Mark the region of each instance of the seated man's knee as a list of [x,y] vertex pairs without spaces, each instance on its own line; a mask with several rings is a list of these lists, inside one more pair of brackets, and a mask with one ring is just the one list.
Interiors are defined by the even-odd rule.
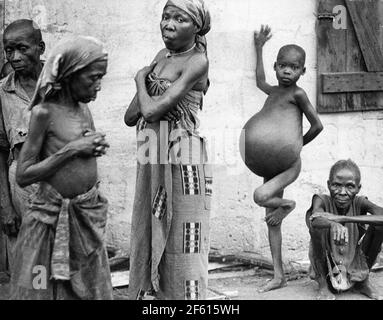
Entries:
[[254,202],[260,206],[264,206],[265,203],[268,199],[268,195],[258,190],[255,190],[253,196],[253,198]]
[[312,257],[316,262],[316,264],[320,263],[318,261],[324,262],[325,260],[326,248],[326,243],[324,240],[326,236],[325,231],[324,229],[320,229],[314,228],[310,230],[311,242],[311,253],[310,253]]
[[377,233],[383,234],[383,225],[375,225],[377,226],[373,226],[374,230],[374,232],[379,232]]
[[369,225],[367,229],[366,234],[382,237],[383,235],[383,226],[375,225]]
[[324,235],[329,231],[324,228],[316,228],[311,226],[309,230],[310,235],[313,240],[321,240]]
[[296,202],[293,200],[289,200],[288,204],[291,210],[291,211],[295,209],[296,207]]

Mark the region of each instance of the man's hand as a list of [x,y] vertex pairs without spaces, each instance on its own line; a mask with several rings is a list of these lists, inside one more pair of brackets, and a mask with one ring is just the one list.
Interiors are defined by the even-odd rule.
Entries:
[[331,223],[330,231],[336,244],[343,245],[348,243],[348,239],[349,237],[348,233],[348,229],[342,225],[338,223],[334,222]]
[[266,42],[272,37],[271,33],[271,29],[267,24],[266,26],[262,25],[261,26],[261,30],[259,31],[255,31],[254,34],[254,42],[256,47],[259,48],[263,47],[265,43]]
[[16,213],[12,205],[2,209],[1,211],[2,231],[8,236],[12,237],[16,237],[18,233],[20,227],[21,221],[17,214]]

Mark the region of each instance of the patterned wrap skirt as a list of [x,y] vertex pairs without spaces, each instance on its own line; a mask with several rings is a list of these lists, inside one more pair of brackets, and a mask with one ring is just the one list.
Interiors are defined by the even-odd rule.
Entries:
[[[185,129],[185,121],[173,124],[166,121],[147,123],[141,118],[137,125],[138,157],[135,196],[132,220],[129,296],[131,299],[139,299],[149,290],[154,289],[158,299],[185,300],[205,299],[208,279],[208,258],[210,239],[210,227],[209,222],[212,191],[212,174],[211,165],[207,163],[205,141],[194,131]],[[186,97],[188,103],[201,101],[195,91]],[[165,83],[151,77],[152,84],[156,89]],[[187,116],[187,103],[182,105]]]

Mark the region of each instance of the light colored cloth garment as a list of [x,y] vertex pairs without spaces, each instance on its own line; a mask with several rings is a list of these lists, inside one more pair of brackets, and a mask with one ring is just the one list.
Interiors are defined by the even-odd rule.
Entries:
[[88,66],[95,61],[103,60],[107,61],[107,54],[101,42],[95,38],[87,36],[77,36],[62,40],[52,50],[38,79],[34,96],[31,101],[30,108],[62,89],[62,81],[82,69]]
[[[16,174],[17,162],[13,161],[9,167],[8,176],[9,180],[10,192],[12,203],[16,213],[22,222],[22,220],[29,207],[32,195],[37,191],[38,185],[34,184],[28,186],[22,189],[16,182]],[[6,239],[7,245],[7,255],[9,267],[10,271],[14,270],[15,249],[17,237],[9,237],[9,235]]]
[[173,6],[178,8],[186,12],[192,19],[199,29],[199,30],[196,36],[196,44],[202,44],[206,51],[207,44],[205,36],[210,30],[211,26],[211,19],[209,11],[206,6],[203,0],[168,0],[165,7],[169,6]]
[[14,146],[25,141],[28,132],[30,113],[28,107],[30,100],[27,94],[15,76],[15,72],[13,72],[0,81],[0,100],[1,104],[0,121],[0,148],[6,151],[15,149]]
[[22,189],[16,182],[16,176],[17,162],[13,161],[9,167],[9,180],[12,203],[16,212],[20,219],[22,219],[29,207],[31,200],[31,196],[36,192],[38,188],[38,184],[33,184],[26,187]]
[[[30,300],[47,299],[112,299],[112,288],[107,253],[103,241],[105,234],[108,202],[100,193],[97,185],[84,194],[71,199],[65,199],[51,186],[44,182],[40,182],[38,191],[33,197],[30,208],[23,220],[16,247],[16,268],[11,280],[11,293],[12,299],[26,299]],[[40,279],[39,286],[36,288],[36,278],[39,270],[44,270],[44,278]]]
[[[369,271],[365,255],[362,249],[364,244],[360,241],[362,237],[366,232],[365,226],[355,223],[348,223],[344,225],[348,230],[349,239],[347,244],[342,245],[336,244],[331,234],[330,229],[324,229],[316,230],[310,227],[311,239],[309,257],[316,277],[321,275],[326,277],[329,272],[328,268],[327,257],[335,272],[338,270],[336,266],[340,266],[345,269],[350,282],[358,282],[362,281],[368,277]],[[367,198],[360,196],[356,196],[346,216],[353,216],[364,215],[367,213],[362,211],[363,203]],[[336,206],[332,198],[329,195],[322,194],[313,196],[319,198],[324,202],[326,212],[338,215]],[[308,211],[308,215],[312,215],[312,207]]]
[[[211,168],[207,161],[204,141],[197,133],[198,124],[197,115],[202,99],[203,92],[190,90],[177,106],[184,111],[179,122],[161,122],[147,123],[142,117],[137,124],[138,156],[136,186],[132,220],[130,267],[129,299],[138,299],[143,292],[154,289],[159,299],[171,299],[175,300],[206,299],[208,271],[208,261],[210,226],[209,226],[212,178]],[[171,84],[169,80],[158,78],[153,72],[147,79],[147,88],[151,96],[163,94]],[[149,152],[155,153],[150,163],[145,163],[140,156],[148,143],[142,138],[147,134],[155,139],[150,143]],[[189,146],[186,157],[181,155],[182,162],[176,164],[175,156],[180,145]],[[179,128],[178,139],[170,140],[171,132]],[[170,160],[164,163],[159,161]]]
[[[28,207],[30,197],[36,190],[38,186],[34,185],[23,188],[17,185],[15,176],[17,163],[14,157],[15,146],[23,143],[27,137],[30,115],[28,108],[30,100],[27,94],[16,77],[15,72],[11,72],[7,77],[1,80],[0,85],[0,152],[9,152],[8,171],[8,176],[10,191],[11,201],[18,217],[21,219],[24,215]],[[9,270],[12,274],[14,262],[14,254],[16,241],[16,237],[10,237],[6,236],[7,257],[9,266]]]

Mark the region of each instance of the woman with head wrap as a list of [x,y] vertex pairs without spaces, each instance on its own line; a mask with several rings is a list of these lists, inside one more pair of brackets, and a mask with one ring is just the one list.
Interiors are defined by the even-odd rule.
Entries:
[[22,223],[16,245],[15,264],[15,271],[12,275],[12,299],[112,299],[112,289],[107,256],[103,240],[107,215],[107,200],[99,193],[96,157],[104,154],[108,145],[105,140],[104,135],[95,131],[91,114],[86,104],[95,99],[100,88],[102,77],[106,74],[107,56],[100,42],[94,38],[79,36],[62,42],[53,49],[39,77],[35,93],[30,105],[31,113],[28,136],[21,150],[15,180],[23,187],[38,182],[38,190],[32,197],[29,208]]
[[207,287],[209,238],[209,222],[212,178],[211,169],[207,163],[204,139],[198,135],[198,113],[202,106],[202,98],[208,87],[208,63],[205,35],[210,29],[210,15],[202,0],[169,0],[164,7],[160,26],[165,48],[158,53],[151,65],[140,70],[135,77],[137,92],[125,115],[126,125],[137,127],[138,155],[136,188],[132,222],[129,295],[131,299],[139,299],[147,292],[154,289],[158,299],[205,299]]

